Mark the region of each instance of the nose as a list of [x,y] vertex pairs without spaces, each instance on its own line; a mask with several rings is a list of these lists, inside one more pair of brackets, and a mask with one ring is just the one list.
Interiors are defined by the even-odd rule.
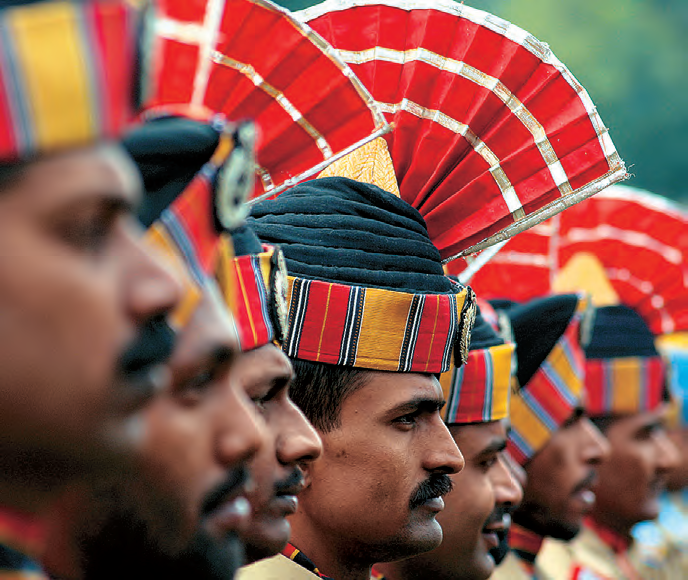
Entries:
[[500,455],[494,467],[491,477],[496,505],[506,507],[514,507],[519,506],[523,498],[523,490],[512,471],[507,464],[505,459]]
[[282,425],[277,442],[277,457],[280,462],[285,465],[295,464],[314,461],[322,454],[322,443],[319,435],[301,411],[292,401],[288,399],[288,407],[282,415]]
[[236,385],[232,385],[222,405],[218,405],[212,420],[216,421],[216,451],[219,463],[228,468],[234,467],[251,460],[267,440],[267,428],[264,421],[254,409],[250,401],[243,390]]
[[580,423],[585,435],[584,444],[580,447],[583,454],[583,460],[590,465],[598,465],[607,460],[611,452],[611,448],[607,439],[597,427],[592,423],[588,417],[582,417]]
[[655,433],[654,439],[657,450],[657,469],[658,473],[665,475],[679,466],[680,462],[680,457],[679,450],[669,437],[666,430],[662,429]]
[[426,454],[424,458],[423,467],[428,471],[432,473],[457,474],[463,470],[465,466],[465,461],[463,456],[450,432],[439,416],[438,417],[433,429],[428,430],[429,439]]
[[126,302],[129,313],[138,323],[144,322],[153,316],[171,312],[180,302],[182,295],[182,285],[158,251],[135,231],[125,233],[128,239],[126,245],[127,249],[122,257],[126,273],[125,282],[126,286],[125,290]]

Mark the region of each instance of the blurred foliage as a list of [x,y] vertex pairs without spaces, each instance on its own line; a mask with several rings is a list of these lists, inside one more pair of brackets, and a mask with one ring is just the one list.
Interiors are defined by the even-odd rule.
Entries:
[[[688,154],[688,38],[685,33],[688,28],[688,0],[469,0],[468,5],[489,11],[524,28],[541,40],[549,43],[552,49],[587,89],[596,104],[633,179],[629,183],[688,203],[688,181],[684,175],[687,163],[683,156]],[[281,4],[295,11],[315,3],[306,0],[277,0]]]

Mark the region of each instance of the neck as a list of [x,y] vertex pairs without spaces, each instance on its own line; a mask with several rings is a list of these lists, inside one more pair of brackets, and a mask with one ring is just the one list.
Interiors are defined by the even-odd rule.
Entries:
[[347,550],[339,538],[331,538],[328,533],[313,528],[305,518],[294,516],[291,522],[292,532],[290,543],[301,551],[309,559],[313,562],[321,574],[335,580],[370,580],[371,569],[374,562],[369,562],[364,558],[351,556],[352,550]]
[[27,514],[36,514],[40,513],[49,505],[50,501],[54,496],[54,492],[47,492],[43,489],[36,489],[30,485],[18,484],[11,482],[0,480],[0,505],[8,507]]
[[594,530],[604,543],[618,553],[627,551],[632,541],[631,530],[632,526],[626,525],[618,521],[613,517],[607,517],[607,515],[602,513],[597,513],[587,518],[585,524],[589,527]]

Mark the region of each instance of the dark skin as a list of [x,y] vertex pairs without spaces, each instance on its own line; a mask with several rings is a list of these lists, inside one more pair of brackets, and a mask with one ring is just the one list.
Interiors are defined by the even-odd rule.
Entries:
[[[117,361],[148,319],[169,312],[180,300],[180,286],[161,262],[146,248],[133,213],[142,193],[133,162],[116,146],[98,146],[50,156],[28,164],[0,193],[0,320],[0,340],[3,346],[0,356],[0,493],[4,503],[35,512],[66,483],[96,472],[118,469],[140,444],[136,420],[131,416],[153,396],[153,388],[133,388],[118,376]],[[158,387],[164,387],[169,378],[164,359],[158,361]]]
[[443,529],[443,540],[441,545],[433,551],[405,560],[376,566],[389,580],[418,580],[430,577],[442,580],[486,580],[493,572],[495,564],[490,552],[497,544],[496,531],[504,531],[505,521],[502,516],[502,511],[516,506],[522,499],[522,490],[505,461],[504,455],[507,439],[507,430],[502,421],[497,422],[450,426],[450,431],[465,458],[465,468],[461,473],[453,476],[454,488],[445,498],[445,509],[436,517]]
[[684,427],[677,427],[668,432],[669,437],[679,452],[680,456],[680,461],[676,468],[672,469],[667,476],[667,490],[671,492],[679,492],[688,486],[688,428]]
[[272,344],[267,344],[251,351],[240,354],[232,374],[256,406],[267,427],[267,441],[249,465],[254,486],[247,494],[252,510],[251,522],[242,533],[248,563],[278,554],[287,544],[291,531],[287,517],[295,512],[297,505],[297,496],[304,485],[302,467],[318,458],[322,451],[321,438],[289,396],[289,388],[293,375],[291,362],[278,347]]
[[544,537],[552,537],[568,541],[578,533],[584,516],[590,512],[595,500],[592,490],[600,467],[609,454],[609,444],[601,433],[579,409],[551,438],[547,443],[526,465],[527,483],[524,489],[524,499],[521,507],[514,512],[514,520],[524,527]]
[[433,376],[413,373],[367,372],[363,386],[343,400],[340,426],[327,433],[320,433],[323,444],[323,455],[306,467],[306,487],[300,496],[298,510],[291,520],[293,532],[291,542],[304,552],[324,574],[342,580],[369,580],[371,566],[378,561],[391,561],[435,548],[441,543],[442,531],[435,517],[444,508],[440,496],[426,501],[418,507],[412,507],[411,499],[420,485],[432,475],[459,473],[465,462],[438,412],[444,404],[441,387]]
[[[231,377],[241,356],[235,329],[216,293],[209,291],[202,296],[187,325],[182,329],[169,365],[173,380],[167,388],[148,404],[140,416],[144,435],[135,471],[67,493],[55,508],[48,545],[50,549],[44,562],[50,572],[61,577],[79,578],[82,574],[82,555],[79,550],[84,536],[91,538],[87,544],[90,560],[95,560],[102,569],[112,570],[122,560],[118,542],[128,547],[129,558],[172,563],[201,526],[220,542],[229,531],[235,531],[248,525],[250,512],[241,513],[236,501],[246,493],[240,481],[219,500],[211,513],[202,515],[202,508],[209,495],[222,486],[250,461],[267,438],[265,427],[241,381]],[[107,532],[107,526],[120,519],[124,522],[115,535]],[[137,545],[141,554],[134,553],[130,545]],[[127,535],[145,530],[143,536]],[[71,542],[62,543],[64,537],[71,537]],[[139,523],[132,525],[132,517]]]
[[680,459],[678,451],[669,438],[664,425],[666,405],[652,411],[614,418],[605,432],[611,446],[611,454],[608,462],[599,469],[599,480],[595,488],[597,500],[592,516],[598,523],[630,539],[630,530],[638,522],[657,518],[659,511],[659,496],[664,488],[670,471],[678,466]]

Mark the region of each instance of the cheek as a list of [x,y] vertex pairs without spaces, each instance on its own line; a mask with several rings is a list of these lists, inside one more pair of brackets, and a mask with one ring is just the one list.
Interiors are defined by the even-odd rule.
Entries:
[[[475,540],[479,536],[486,522],[494,508],[494,498],[491,485],[488,478],[479,473],[466,472],[467,467],[461,474],[453,477],[454,483],[454,489],[445,499],[445,509],[436,517],[443,529],[445,540],[449,540],[452,545],[458,546],[463,545],[463,539]],[[474,540],[467,545],[474,546]],[[457,540],[456,544],[453,540]]]
[[77,397],[86,392],[84,385],[104,385],[111,381],[115,362],[129,330],[124,321],[122,300],[116,296],[120,286],[112,269],[94,267],[87,257],[77,255],[37,237],[26,235],[20,239],[25,245],[18,256],[3,254],[0,258],[0,314],[2,318],[0,338],[13,349],[2,357],[11,365],[14,356],[31,357],[41,363],[40,368],[50,368],[54,375],[51,380],[58,383],[61,391]]
[[253,484],[252,491],[247,494],[247,498],[251,504],[254,512],[258,513],[265,508],[273,497],[275,484],[278,478],[278,466],[274,446],[271,442],[263,445],[255,458],[250,465],[250,472]]
[[211,430],[208,425],[208,421],[202,421],[201,415],[184,409],[176,410],[171,404],[165,409],[156,409],[146,417],[147,423],[147,432],[141,455],[142,466],[151,482],[161,493],[178,501],[182,510],[190,521],[189,525],[196,526],[200,515],[200,508],[205,495],[221,480],[223,473],[214,459]]

